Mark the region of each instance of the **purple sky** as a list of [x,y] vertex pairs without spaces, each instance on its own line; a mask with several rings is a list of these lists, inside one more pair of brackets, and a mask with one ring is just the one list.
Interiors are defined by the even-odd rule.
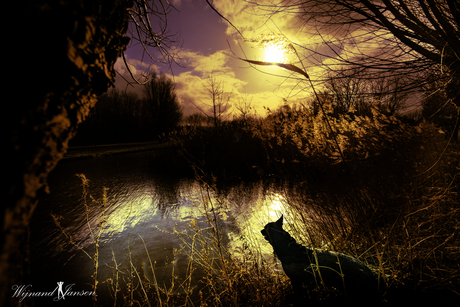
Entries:
[[[176,9],[171,9],[168,15],[168,29],[171,34],[177,34],[177,37],[180,41],[180,45],[183,50],[188,50],[198,52],[203,56],[208,56],[214,53],[218,50],[224,50],[228,47],[226,39],[230,38],[226,34],[227,25],[223,21],[208,5],[204,0],[192,1],[178,1],[175,5]],[[141,59],[143,50],[141,46],[134,46],[130,45],[125,54],[131,59]],[[188,65],[185,68],[175,65],[172,73],[177,74],[184,72],[194,69]],[[169,67],[161,67],[160,70],[169,70]],[[155,22],[155,18],[152,18],[152,22]],[[147,63],[149,59],[144,58]]]
[[[264,60],[264,48],[252,42],[247,42],[226,22],[215,13],[204,0],[176,0],[172,2],[179,12],[172,10],[168,17],[170,33],[180,33],[181,48],[179,53],[183,67],[173,65],[171,72],[167,67],[153,63],[145,56],[143,60],[140,46],[129,46],[125,54],[137,77],[152,65],[159,71],[169,74],[177,84],[176,91],[185,115],[200,112],[196,105],[203,110],[208,109],[212,99],[205,88],[211,74],[216,80],[222,84],[232,106],[228,111],[229,116],[241,114],[233,106],[244,100],[251,102],[255,114],[266,115],[266,107],[274,109],[285,102],[294,103],[299,100],[303,101],[312,95],[310,87],[301,76],[295,75],[279,67],[252,67],[247,63],[236,58],[235,55],[253,60]],[[256,6],[244,0],[214,0],[213,4],[220,13],[231,21],[247,39],[256,41],[268,35],[282,35],[286,38],[285,42],[297,44],[318,50],[326,49],[323,40],[327,40],[330,45],[340,52],[347,49],[352,55],[357,46],[354,41],[347,46],[345,41],[324,33],[320,36],[316,34],[309,34],[305,28],[300,27],[295,15],[279,14],[271,16]],[[303,52],[302,61],[313,81],[323,78],[325,73],[322,68],[335,63],[333,57],[319,59]],[[141,93],[140,87],[130,88],[121,78],[117,76],[116,87]],[[127,70],[121,59],[114,66],[120,74],[127,77]],[[360,45],[360,50],[374,50],[379,47],[367,41],[367,45]],[[301,66],[298,59],[290,55],[285,62]],[[367,34],[357,28],[355,35],[364,39]]]

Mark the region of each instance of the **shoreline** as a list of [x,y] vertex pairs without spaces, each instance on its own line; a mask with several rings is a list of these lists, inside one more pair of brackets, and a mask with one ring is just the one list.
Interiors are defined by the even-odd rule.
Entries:
[[169,142],[159,143],[157,140],[152,142],[131,143],[109,144],[99,145],[81,146],[77,146],[69,147],[62,160],[69,160],[80,159],[95,158],[110,155],[150,150],[170,148],[175,146],[177,142]]

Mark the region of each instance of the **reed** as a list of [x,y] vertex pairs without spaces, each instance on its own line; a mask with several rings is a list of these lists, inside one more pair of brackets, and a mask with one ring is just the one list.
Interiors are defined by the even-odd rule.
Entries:
[[[408,124],[402,118],[388,113],[381,109],[371,108],[371,114],[361,115],[352,110],[345,114],[335,114],[331,103],[315,94],[322,110],[318,114],[304,106],[295,108],[285,105],[265,119],[239,126],[237,121],[224,124],[208,138],[203,131],[186,135],[183,142],[184,150],[197,169],[218,181],[239,178],[269,181],[275,178],[284,185],[282,189],[295,219],[288,225],[296,238],[306,245],[350,254],[371,266],[382,276],[387,288],[383,301],[394,305],[402,294],[409,302],[441,301],[448,307],[460,299],[458,255],[459,249],[458,228],[460,224],[459,200],[458,195],[460,167],[458,144],[445,137],[434,125],[425,121]],[[309,80],[308,74],[296,67],[283,64],[283,68],[300,73]],[[255,65],[281,65],[274,63],[244,60]]]
[[[431,135],[423,145],[425,150],[421,150],[408,161],[414,167],[400,169],[394,168],[382,170],[374,166],[371,171],[361,166],[362,173],[355,165],[352,184],[341,176],[313,189],[304,188],[309,184],[288,185],[284,187],[286,197],[298,216],[298,222],[289,225],[296,238],[307,246],[337,251],[354,256],[376,270],[384,278],[387,290],[382,300],[390,305],[408,303],[441,302],[447,306],[454,306],[460,297],[460,286],[458,278],[460,274],[458,228],[460,217],[458,196],[459,176],[458,146],[447,142],[442,138]],[[397,176],[401,176],[400,180],[393,180]],[[386,176],[378,176],[379,172]]]
[[244,237],[239,237],[239,253],[229,246],[228,232],[225,228],[227,218],[231,215],[222,199],[211,197],[211,191],[215,191],[216,187],[206,186],[203,191],[201,201],[195,205],[205,219],[202,225],[196,220],[190,221],[186,230],[176,232],[189,252],[190,259],[203,269],[205,273],[203,280],[204,285],[202,290],[200,304],[206,306],[283,306],[289,283],[287,276],[280,275],[277,269],[275,260],[267,261],[250,238]]
[[[92,260],[94,265],[93,280],[93,288],[101,294],[93,297],[95,306],[104,306],[108,305],[119,306],[230,306],[283,306],[289,287],[288,278],[279,272],[275,259],[265,260],[259,249],[249,248],[256,245],[247,238],[241,238],[239,252],[230,248],[225,222],[230,213],[221,199],[216,199],[211,195],[216,188],[204,185],[201,195],[201,200],[194,204],[203,217],[199,220],[190,220],[185,230],[175,229],[173,233],[183,241],[181,248],[174,250],[174,259],[181,255],[187,255],[188,261],[186,276],[180,281],[173,267],[169,284],[160,284],[156,276],[158,269],[155,262],[151,259],[143,238],[138,237],[144,247],[148,266],[143,268],[136,267],[128,245],[128,261],[122,264],[116,259],[122,256],[111,250],[111,263],[104,259],[103,264],[112,271],[110,276],[100,275],[102,238],[106,239],[104,230],[113,227],[119,227],[123,225],[108,225],[107,207],[108,201],[104,192],[100,202],[89,195],[88,180],[83,174],[78,174],[82,182],[84,199],[89,199],[103,205],[99,206],[100,213],[98,226],[94,227],[89,220],[89,208],[85,212],[85,222],[89,228],[88,235],[92,243],[90,247],[83,247],[80,242],[76,242],[71,231],[61,225],[62,217],[53,215],[57,226],[70,243]],[[165,259],[165,264],[170,263],[172,259]],[[196,271],[201,271],[197,281]],[[100,286],[106,284],[106,288]]]
[[[460,214],[458,198],[459,174],[458,145],[446,141],[429,125],[424,125],[422,134],[414,134],[409,149],[401,146],[394,150],[384,150],[385,155],[377,154],[349,165],[352,182],[347,175],[337,176],[337,165],[325,167],[319,179],[298,181],[299,166],[285,181],[277,180],[271,187],[286,199],[284,211],[290,217],[285,228],[298,242],[310,247],[335,251],[350,255],[365,263],[380,275],[384,282],[382,304],[390,306],[426,301],[440,301],[446,306],[453,306],[460,296],[459,237]],[[100,224],[94,228],[86,218],[94,250],[83,249],[61,225],[61,217],[53,216],[56,224],[72,245],[83,251],[94,263],[94,289],[103,284],[107,285],[114,306],[127,305],[156,306],[290,306],[291,283],[280,269],[275,258],[264,255],[256,238],[241,235],[237,249],[230,243],[227,226],[233,213],[224,200],[225,193],[207,172],[195,165],[196,169],[207,175],[203,177],[201,199],[194,204],[202,218],[189,220],[185,230],[177,229],[172,233],[182,239],[182,247],[174,252],[175,257],[186,254],[189,261],[185,278],[180,281],[173,270],[169,285],[160,284],[156,278],[157,266],[145,248],[149,266],[143,269],[136,267],[132,259],[122,265],[116,261],[117,257],[112,251],[112,277],[98,275],[100,238],[107,227],[107,200],[103,193],[102,200],[96,200],[88,194],[87,179],[81,174],[84,199],[98,202],[100,213]],[[324,292],[319,288],[311,290],[313,294],[312,305],[334,304],[334,293]],[[272,177],[263,176],[262,181],[273,183]],[[298,150],[298,146],[291,145],[288,150]],[[304,160],[295,165],[309,165]],[[350,157],[346,149],[343,156]],[[292,169],[286,167],[285,174]],[[395,139],[392,144],[399,144]]]
[[[51,213],[51,216],[56,226],[69,241],[69,243],[85,254],[92,261],[94,268],[94,272],[92,276],[93,282],[92,289],[94,293],[93,300],[97,301],[98,276],[99,260],[99,249],[101,237],[104,231],[105,224],[107,223],[107,215],[106,211],[107,207],[107,189],[103,187],[103,191],[101,200],[97,200],[89,194],[89,181],[84,174],[76,174],[76,176],[80,178],[82,183],[82,190],[85,212],[86,222],[92,243],[93,243],[94,250],[91,254],[77,242],[75,242],[72,236],[61,224],[62,217]],[[90,223],[89,216],[88,197],[99,206],[100,210],[99,222],[95,227]]]

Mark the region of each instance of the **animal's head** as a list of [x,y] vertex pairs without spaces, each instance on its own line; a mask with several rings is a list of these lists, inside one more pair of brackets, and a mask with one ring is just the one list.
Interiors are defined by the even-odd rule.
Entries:
[[277,239],[275,238],[280,237],[280,235],[284,235],[286,233],[283,229],[282,227],[283,223],[283,214],[276,222],[272,222],[267,224],[261,232],[264,237],[267,241],[273,245],[273,242]]
[[299,255],[304,258],[307,252],[304,246],[298,244],[292,236],[282,228],[283,224],[283,214],[276,222],[272,222],[267,224],[261,232],[267,241],[271,244],[273,248],[275,253],[280,259],[286,256]]

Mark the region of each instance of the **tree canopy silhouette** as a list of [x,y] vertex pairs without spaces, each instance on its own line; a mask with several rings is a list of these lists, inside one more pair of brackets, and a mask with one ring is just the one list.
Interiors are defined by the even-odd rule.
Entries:
[[144,96],[144,101],[151,116],[154,133],[157,135],[162,135],[170,132],[179,125],[183,115],[182,110],[175,91],[175,83],[163,73],[159,75],[155,72],[151,72],[149,80],[144,86],[143,90]]

